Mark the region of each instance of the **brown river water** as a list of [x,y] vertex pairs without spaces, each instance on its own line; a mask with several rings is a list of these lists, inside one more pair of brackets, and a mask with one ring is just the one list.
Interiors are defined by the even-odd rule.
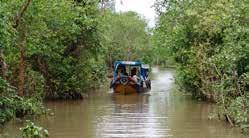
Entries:
[[[223,121],[213,120],[208,119],[209,112],[212,112],[212,105],[202,102],[193,101],[190,96],[185,96],[175,91],[174,78],[174,71],[170,70],[163,70],[153,69],[152,90],[146,93],[133,95],[120,95],[114,94],[109,90],[103,90],[96,92],[92,92],[88,98],[82,101],[68,101],[46,102],[46,107],[50,108],[54,113],[54,115],[33,119],[35,123],[47,129],[50,134],[50,138],[160,138],[214,138],[245,138],[248,136],[243,136],[237,128],[233,128]],[[15,137],[19,132],[18,128],[23,126],[23,122],[16,120],[8,123],[4,130],[10,137]]]

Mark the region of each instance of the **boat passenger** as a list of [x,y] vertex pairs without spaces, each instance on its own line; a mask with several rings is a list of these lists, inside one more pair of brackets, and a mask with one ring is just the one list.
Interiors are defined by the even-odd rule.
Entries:
[[124,76],[128,76],[128,72],[127,74],[126,69],[125,67],[118,67],[118,71],[117,69],[118,73],[118,77]]
[[137,69],[135,68],[134,67],[131,71],[131,80],[132,80],[131,84],[133,84],[138,92],[140,91],[140,87],[138,83],[138,79],[139,79],[137,75]]
[[113,82],[114,83],[115,83],[119,80],[120,80],[122,76],[128,76],[128,72],[127,74],[126,71],[125,67],[119,66],[117,70],[117,76]]
[[137,73],[137,69],[135,68],[134,67],[131,71],[131,76],[134,83],[137,83],[138,81]]

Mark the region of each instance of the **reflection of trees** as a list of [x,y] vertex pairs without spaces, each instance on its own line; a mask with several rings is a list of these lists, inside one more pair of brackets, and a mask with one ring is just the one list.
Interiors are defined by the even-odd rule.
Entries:
[[167,112],[168,112],[169,116],[168,123],[167,125],[171,128],[171,132],[174,137],[215,137],[213,136],[222,137],[231,137],[236,136],[235,130],[233,130],[226,125],[221,123],[216,120],[210,120],[209,121],[208,116],[213,107],[209,104],[201,102],[194,101],[191,97],[179,95],[171,95],[170,99],[170,104]]

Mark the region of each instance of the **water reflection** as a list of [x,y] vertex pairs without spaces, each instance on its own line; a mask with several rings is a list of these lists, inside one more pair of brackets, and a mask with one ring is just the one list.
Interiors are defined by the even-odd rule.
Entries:
[[159,116],[150,111],[149,100],[149,94],[131,95],[123,96],[125,95],[116,95],[116,94],[111,97],[115,106],[114,109],[113,113],[110,114],[112,115],[105,116],[105,121],[99,123],[96,129],[97,130],[99,135],[96,136],[101,137],[133,137],[131,138],[140,137],[164,137],[168,135],[169,133],[168,134],[169,129],[161,124],[167,117],[163,116]]
[[[193,101],[190,97],[180,95],[174,91],[174,81],[173,76],[174,72],[170,70],[162,71],[158,70],[153,70],[152,90],[148,93],[131,95],[121,95],[104,92],[106,91],[92,93],[87,100],[74,102],[73,101],[63,102],[47,102],[46,106],[54,111],[55,116],[43,117],[33,120],[38,124],[48,129],[50,133],[50,138],[128,138],[155,138],[159,137],[188,138],[238,138],[243,137],[237,129],[229,127],[226,123],[213,120],[212,121],[208,120],[208,114],[212,108],[210,104]],[[4,130],[4,132],[9,132],[10,137],[15,137],[18,131],[18,128],[22,126],[23,122],[11,121]]]

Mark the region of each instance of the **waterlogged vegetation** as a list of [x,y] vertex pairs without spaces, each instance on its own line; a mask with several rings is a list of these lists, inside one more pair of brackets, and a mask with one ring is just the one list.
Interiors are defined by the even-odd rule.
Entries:
[[37,126],[32,122],[28,120],[26,122],[26,126],[22,128],[19,129],[22,131],[22,137],[25,138],[48,138],[49,136],[48,130],[45,129],[39,126]]
[[[226,120],[232,125],[240,125],[243,129],[247,127],[249,116],[249,11],[249,3],[245,0],[157,0],[154,6],[158,14],[158,20],[155,28],[148,28],[146,19],[134,12],[115,13],[115,0],[0,0],[0,108],[0,124],[3,125],[8,121],[14,118],[20,118],[25,116],[42,114],[46,112],[42,102],[44,99],[57,100],[74,100],[83,99],[85,94],[106,84],[107,71],[111,69],[114,60],[140,60],[152,65],[175,66],[177,71],[176,81],[178,85],[198,99],[212,101],[218,105],[217,112],[219,118]],[[27,126],[22,128],[23,137],[47,137],[47,131],[41,127],[35,125],[31,122],[27,122]]]
[[11,87],[5,80],[1,79],[1,88],[0,107],[1,111],[0,116],[0,124],[1,126],[11,119],[16,117],[20,118],[25,116],[26,115],[36,115],[45,113],[46,110],[44,108],[41,102],[41,100],[40,96],[38,97],[32,97],[32,98],[16,96],[16,92],[12,85]]
[[158,47],[164,48],[167,54],[172,57],[177,65],[177,75],[176,80],[180,87],[193,94],[192,95],[197,98],[204,100],[210,100],[214,102],[218,105],[217,111],[219,118],[227,120],[232,125],[241,125],[248,124],[249,120],[249,50],[249,2],[245,0],[185,0],[181,1],[175,0],[158,0],[156,4],[155,3],[159,16],[159,20],[157,26],[154,31],[154,35]]

